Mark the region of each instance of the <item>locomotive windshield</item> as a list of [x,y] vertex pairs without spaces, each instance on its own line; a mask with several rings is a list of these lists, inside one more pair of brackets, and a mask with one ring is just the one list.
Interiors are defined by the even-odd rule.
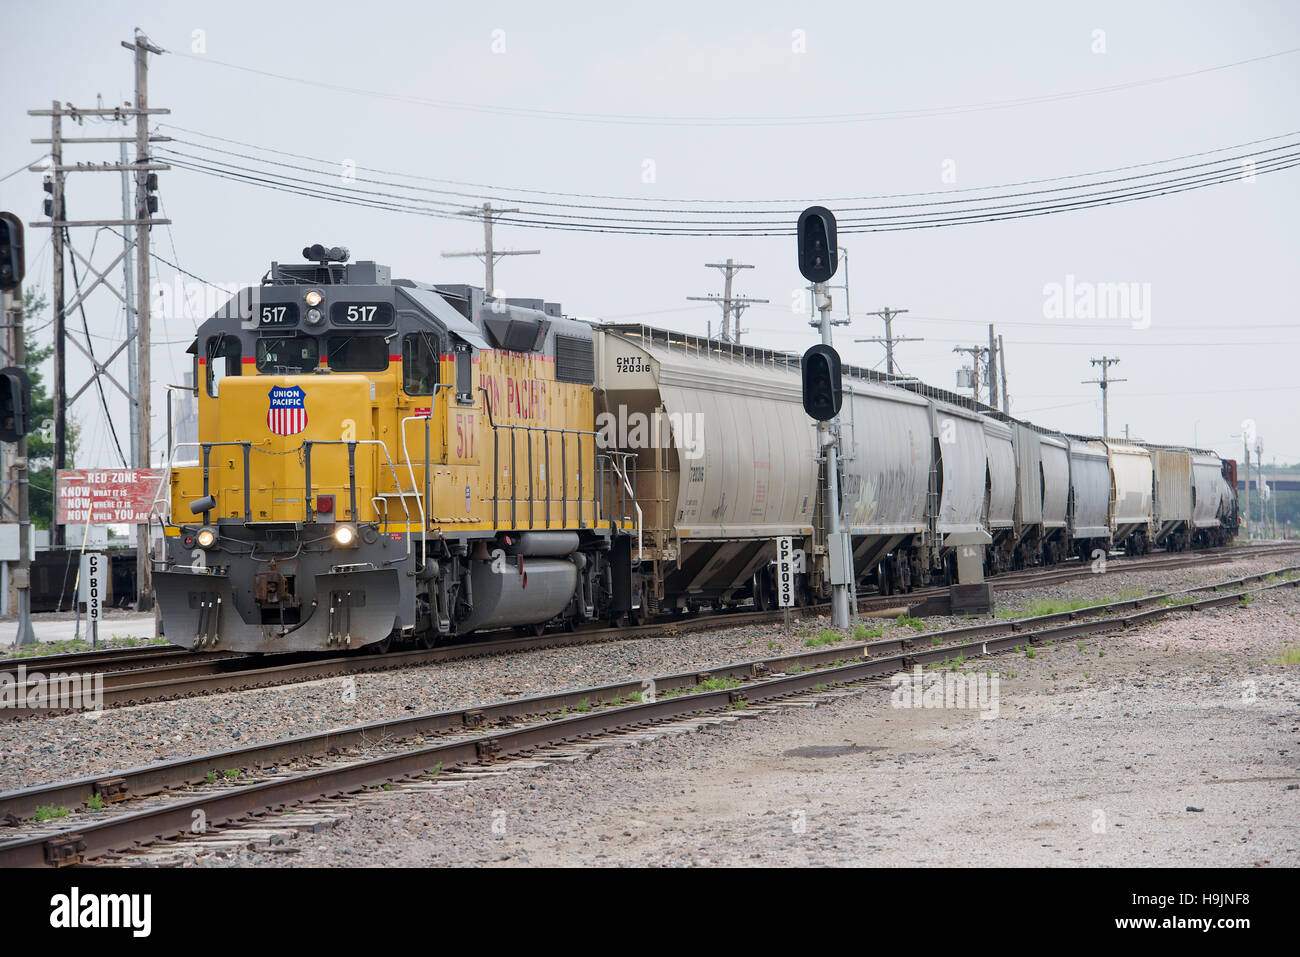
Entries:
[[389,360],[388,339],[382,336],[340,334],[329,336],[326,340],[326,354],[329,368],[336,371],[349,372],[382,371],[388,368]]
[[256,349],[256,366],[259,372],[287,374],[310,372],[315,369],[319,358],[318,346],[314,338],[296,335],[280,337],[264,337],[258,339]]

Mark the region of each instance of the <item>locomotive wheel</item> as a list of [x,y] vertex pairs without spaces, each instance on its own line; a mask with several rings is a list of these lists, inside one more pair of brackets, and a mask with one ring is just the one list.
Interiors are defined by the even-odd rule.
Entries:
[[648,623],[649,617],[648,609],[643,599],[639,607],[635,608],[629,612],[628,617],[632,625],[639,626],[643,626]]
[[435,646],[437,639],[436,632],[432,629],[417,633],[415,641],[418,648],[425,650],[431,649]]

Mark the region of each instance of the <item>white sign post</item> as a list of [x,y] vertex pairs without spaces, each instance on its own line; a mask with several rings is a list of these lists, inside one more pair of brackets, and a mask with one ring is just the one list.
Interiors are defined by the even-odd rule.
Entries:
[[790,622],[790,609],[795,603],[795,588],[796,562],[792,536],[784,536],[777,539],[777,557],[776,561],[778,604],[783,610],[784,625],[788,629]]
[[81,600],[86,604],[86,616],[90,629],[92,647],[97,647],[98,627],[101,611],[101,604],[105,589],[104,572],[105,567],[104,554],[99,552],[87,552],[82,555],[80,573],[80,584]]

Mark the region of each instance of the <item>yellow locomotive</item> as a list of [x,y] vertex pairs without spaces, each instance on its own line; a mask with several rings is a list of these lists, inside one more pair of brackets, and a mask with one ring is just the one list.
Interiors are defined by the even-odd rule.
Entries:
[[436,286],[392,278],[388,268],[372,262],[349,262],[346,249],[306,248],[307,264],[273,264],[260,286],[245,289],[200,328],[193,346],[198,412],[198,442],[175,448],[164,509],[165,559],[153,578],[165,634],[180,646],[259,652],[386,648],[395,640],[430,645],[440,637],[511,626],[532,629],[617,617],[633,609],[630,536],[606,514],[605,496],[628,490],[626,455],[599,449],[592,427],[595,374],[592,327],[562,316],[558,305],[537,300],[491,300],[474,286]]

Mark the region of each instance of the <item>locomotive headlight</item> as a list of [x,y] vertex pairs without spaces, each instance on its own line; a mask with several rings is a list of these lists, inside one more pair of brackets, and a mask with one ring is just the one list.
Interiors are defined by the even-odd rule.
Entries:
[[322,314],[320,310],[315,308],[310,308],[306,314],[306,320],[308,324],[313,325],[319,324],[322,320]]
[[195,538],[196,543],[200,548],[207,549],[213,546],[217,538],[216,530],[210,527],[204,527],[200,529]]
[[357,541],[357,529],[353,526],[348,524],[338,525],[333,534],[336,542],[340,547],[351,547],[355,545]]
[[319,306],[323,300],[323,294],[319,291],[314,289],[307,292],[303,298],[308,307],[314,308]]

